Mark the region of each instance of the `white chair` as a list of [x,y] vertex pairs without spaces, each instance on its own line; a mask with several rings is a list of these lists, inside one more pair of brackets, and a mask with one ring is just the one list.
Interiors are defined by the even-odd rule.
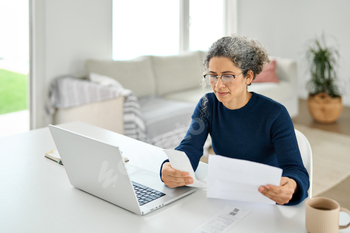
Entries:
[[295,132],[299,148],[304,165],[309,174],[309,177],[310,185],[308,193],[310,199],[312,196],[312,191],[313,171],[313,167],[312,152],[311,147],[308,140],[303,133],[302,133],[296,129],[295,128]]

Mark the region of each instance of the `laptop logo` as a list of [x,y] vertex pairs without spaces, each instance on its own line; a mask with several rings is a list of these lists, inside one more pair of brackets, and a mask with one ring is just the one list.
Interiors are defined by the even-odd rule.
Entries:
[[115,187],[115,184],[118,178],[118,174],[112,177],[114,170],[112,169],[108,169],[109,162],[105,160],[104,162],[103,160],[101,167],[98,179],[98,182],[102,183],[102,187],[106,189],[107,188],[113,183],[113,187]]

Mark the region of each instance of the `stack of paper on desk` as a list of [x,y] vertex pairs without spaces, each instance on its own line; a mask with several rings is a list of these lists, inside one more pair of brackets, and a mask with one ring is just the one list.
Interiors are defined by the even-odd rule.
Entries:
[[275,204],[275,202],[261,194],[258,190],[259,186],[269,184],[279,186],[282,173],[282,169],[258,163],[243,160],[235,159],[214,155],[210,155],[209,160],[207,186],[207,197],[253,202],[258,202],[271,204]]

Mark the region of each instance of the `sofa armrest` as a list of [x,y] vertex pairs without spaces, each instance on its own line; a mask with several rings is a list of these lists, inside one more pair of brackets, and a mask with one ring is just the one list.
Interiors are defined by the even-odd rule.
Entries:
[[59,124],[74,121],[81,121],[100,127],[122,134],[124,134],[124,124],[123,117],[124,113],[123,109],[124,105],[124,97],[120,95],[120,97],[108,100],[86,104],[81,106],[64,109],[58,109],[53,116],[53,124]]

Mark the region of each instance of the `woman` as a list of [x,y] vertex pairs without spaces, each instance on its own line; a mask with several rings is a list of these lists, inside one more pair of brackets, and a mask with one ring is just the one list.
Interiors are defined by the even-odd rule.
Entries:
[[[266,97],[253,92],[248,92],[247,88],[255,78],[263,69],[263,65],[270,62],[266,49],[258,41],[235,35],[221,38],[211,46],[204,60],[205,79],[214,91],[205,95],[198,103],[192,116],[192,123],[185,137],[176,149],[185,152],[190,159],[193,169],[195,170],[203,153],[203,146],[208,134],[211,134],[213,151],[217,154],[228,157],[252,161],[282,168],[283,172],[279,186],[268,185],[259,187],[258,191],[279,204],[296,205],[307,197],[307,191],[309,187],[309,176],[303,164],[299,150],[292,121],[284,106]],[[168,187],[176,187],[191,184],[193,181],[186,172],[182,172],[172,168],[167,159],[161,166],[161,178]]]

